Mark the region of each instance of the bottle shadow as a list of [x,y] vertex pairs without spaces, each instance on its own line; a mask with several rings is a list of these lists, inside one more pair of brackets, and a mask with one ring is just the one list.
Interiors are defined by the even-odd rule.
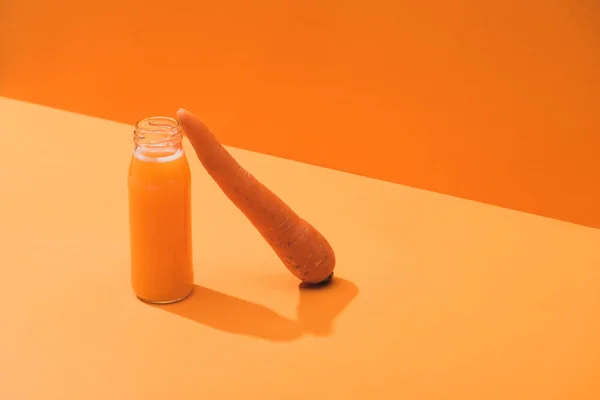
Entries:
[[264,306],[225,294],[199,285],[195,285],[189,297],[183,301],[174,304],[153,306],[213,328],[230,333],[258,338],[271,341],[291,341],[296,340],[308,333],[318,336],[328,336],[333,332],[334,320],[359,293],[358,287],[351,282],[341,278],[333,278],[328,284],[316,286],[300,284],[296,319],[289,319]]

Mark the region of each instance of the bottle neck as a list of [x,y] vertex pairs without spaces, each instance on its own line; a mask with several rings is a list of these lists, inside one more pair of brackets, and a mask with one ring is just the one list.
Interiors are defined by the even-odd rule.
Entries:
[[139,159],[145,161],[153,161],[157,162],[177,159],[183,155],[182,136],[180,125],[176,119],[167,117],[151,117],[140,120],[136,123],[134,131],[134,156]]

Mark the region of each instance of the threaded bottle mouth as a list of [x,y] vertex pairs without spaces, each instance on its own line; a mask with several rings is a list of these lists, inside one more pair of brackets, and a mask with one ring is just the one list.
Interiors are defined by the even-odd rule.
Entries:
[[155,116],[142,119],[136,123],[134,131],[134,141],[137,146],[152,147],[171,147],[179,145],[182,139],[181,129],[179,121],[173,118],[160,116]]

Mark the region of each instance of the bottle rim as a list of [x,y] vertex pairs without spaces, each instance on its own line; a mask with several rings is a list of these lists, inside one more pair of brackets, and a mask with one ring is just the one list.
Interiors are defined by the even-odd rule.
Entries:
[[134,140],[136,144],[148,146],[159,145],[164,145],[169,143],[174,144],[181,141],[181,129],[179,121],[174,118],[163,116],[153,116],[151,117],[143,118],[136,123],[134,129]]

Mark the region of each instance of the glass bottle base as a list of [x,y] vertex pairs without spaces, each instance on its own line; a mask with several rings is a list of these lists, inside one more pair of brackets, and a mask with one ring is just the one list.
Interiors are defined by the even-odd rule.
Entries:
[[193,290],[193,288],[191,288],[189,292],[183,296],[175,299],[169,300],[151,300],[143,298],[139,296],[136,296],[139,300],[145,303],[156,305],[163,305],[176,303],[184,300],[188,297],[189,297]]

